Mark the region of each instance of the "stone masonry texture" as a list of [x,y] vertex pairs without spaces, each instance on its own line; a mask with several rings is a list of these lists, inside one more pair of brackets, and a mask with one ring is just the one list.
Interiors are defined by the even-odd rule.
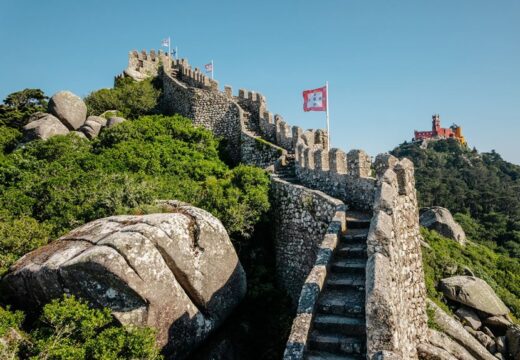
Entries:
[[397,159],[387,154],[378,156],[373,164],[370,157],[362,150],[345,151],[329,147],[328,134],[323,130],[304,130],[296,126],[290,126],[283,118],[268,111],[265,96],[242,88],[235,97],[229,85],[220,92],[217,82],[190,66],[186,59],[172,59],[160,52],[132,51],[129,56],[129,65],[122,76],[130,76],[137,80],[158,75],[163,84],[162,109],[167,113],[177,113],[189,118],[197,125],[205,127],[224,140],[230,158],[234,162],[254,165],[276,171],[281,164],[294,164],[294,179],[286,181],[275,175],[271,176],[271,195],[276,251],[277,276],[279,285],[288,292],[295,306],[308,309],[295,318],[286,351],[286,359],[303,359],[308,333],[312,327],[313,307],[300,305],[318,296],[327,273],[327,260],[331,255],[323,257],[324,245],[329,254],[336,248],[333,238],[327,232],[336,221],[338,206],[373,213],[368,240],[368,259],[366,274],[367,355],[374,359],[418,359],[417,348],[427,334],[425,291],[420,245],[419,222],[412,162]]

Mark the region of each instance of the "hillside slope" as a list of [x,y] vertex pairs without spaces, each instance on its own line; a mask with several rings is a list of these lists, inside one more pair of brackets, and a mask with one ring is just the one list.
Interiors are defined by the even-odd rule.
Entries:
[[419,197],[419,206],[426,207],[435,205],[446,207],[453,213],[459,213],[456,217],[472,240],[484,242],[490,247],[509,254],[515,258],[520,258],[520,166],[504,161],[499,154],[493,151],[489,153],[479,153],[462,146],[455,140],[444,140],[428,144],[428,149],[423,149],[416,143],[403,143],[390,152],[397,157],[406,157],[413,161],[415,166],[416,185]]

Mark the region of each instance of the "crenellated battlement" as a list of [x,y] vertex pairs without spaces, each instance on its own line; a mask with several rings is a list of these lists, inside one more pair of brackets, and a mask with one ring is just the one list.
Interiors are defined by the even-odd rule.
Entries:
[[149,77],[157,76],[162,65],[168,72],[171,67],[171,58],[165,53],[160,50],[156,51],[151,49],[148,53],[145,49],[140,52],[134,50],[129,52],[128,61],[128,66],[123,74],[131,77],[138,81],[144,80]]
[[341,149],[335,148],[329,149],[328,138],[326,131],[320,129],[316,130],[307,130],[299,135],[294,149],[295,153],[296,174],[300,182],[311,188],[320,190],[349,203],[353,206],[365,210],[370,209],[375,187],[375,180],[372,176],[372,164],[370,156],[362,150],[352,150],[347,153]]
[[237,98],[241,100],[247,100],[253,102],[260,103],[264,103],[265,105],[266,100],[264,96],[258,92],[252,91],[245,89],[239,89],[238,93]]
[[313,170],[321,172],[328,172],[332,175],[345,175],[359,178],[363,177],[367,178],[371,177],[372,170],[371,169],[372,165],[370,157],[367,153],[362,150],[352,150],[347,153],[340,149],[336,148],[328,149],[328,137],[325,131],[320,129],[316,130],[308,130],[300,135],[295,150],[296,159],[300,170]]
[[149,77],[158,76],[161,66],[165,73],[193,87],[217,91],[219,85],[217,81],[210,78],[198,68],[192,68],[187,59],[173,59],[161,50],[156,51],[151,49],[148,53],[145,49],[140,52],[134,50],[129,53],[129,59],[128,66],[124,73],[129,76],[139,81]]
[[191,86],[199,88],[208,89],[218,92],[219,82],[209,77],[197,67],[192,68],[187,59],[183,58],[184,59],[172,59],[172,69],[173,71],[171,75],[186,83]]

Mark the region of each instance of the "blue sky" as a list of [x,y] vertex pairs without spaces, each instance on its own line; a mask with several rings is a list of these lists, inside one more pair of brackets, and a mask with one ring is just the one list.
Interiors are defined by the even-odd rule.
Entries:
[[2,0],[0,21],[0,99],[14,91],[28,87],[42,88],[49,95],[65,88],[83,96],[95,89],[112,86],[113,76],[126,68],[128,50],[160,48],[161,38],[171,36],[181,55],[187,57],[193,65],[201,66],[213,58],[215,65],[215,75],[220,84],[260,91],[267,97],[269,110],[282,115],[289,123],[307,128],[325,127],[324,113],[303,113],[301,91],[329,82],[332,144],[343,149],[363,148],[372,155],[383,152],[412,137],[414,129],[430,129],[432,113],[440,113],[443,125],[460,124],[471,146],[483,151],[494,149],[510,161],[520,164],[520,0],[489,1],[477,0],[404,1],[370,0],[215,1],[51,0],[43,1]]

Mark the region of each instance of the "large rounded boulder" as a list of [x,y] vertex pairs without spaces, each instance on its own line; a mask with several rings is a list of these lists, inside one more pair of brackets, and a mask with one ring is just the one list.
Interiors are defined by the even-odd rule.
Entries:
[[245,295],[246,287],[245,274],[226,231],[220,221],[205,211],[194,207],[173,202],[169,204],[171,212],[138,216],[115,216],[94,221],[77,228],[56,241],[26,255],[14,264],[2,281],[4,293],[12,297],[11,301],[26,308],[39,307],[64,293],[69,293],[88,300],[96,305],[110,308],[114,317],[122,323],[156,328],[158,341],[168,358],[183,359],[226,318]]
[[85,134],[88,139],[92,139],[98,136],[101,130],[105,125],[106,127],[107,120],[102,117],[98,116],[89,116],[80,130],[81,131]]
[[483,280],[479,278],[471,276],[455,276],[448,278],[442,279],[440,283],[440,289],[447,298],[465,305],[490,315],[496,316],[505,315],[510,311],[489,285]]
[[36,113],[31,116],[30,122],[23,127],[24,133],[27,140],[31,140],[40,139],[45,140],[53,136],[58,135],[65,135],[69,133],[69,131],[67,127],[61,123],[59,119],[54,116],[50,114],[44,113]]
[[466,241],[466,236],[464,231],[460,225],[454,220],[450,211],[445,208],[436,206],[434,207],[428,208],[420,215],[420,225],[429,229],[437,231],[440,234],[456,241],[462,245],[465,245]]
[[86,105],[80,97],[68,91],[60,91],[52,96],[48,105],[48,112],[55,116],[70,130],[77,130],[84,124],[87,114],[87,109]]

